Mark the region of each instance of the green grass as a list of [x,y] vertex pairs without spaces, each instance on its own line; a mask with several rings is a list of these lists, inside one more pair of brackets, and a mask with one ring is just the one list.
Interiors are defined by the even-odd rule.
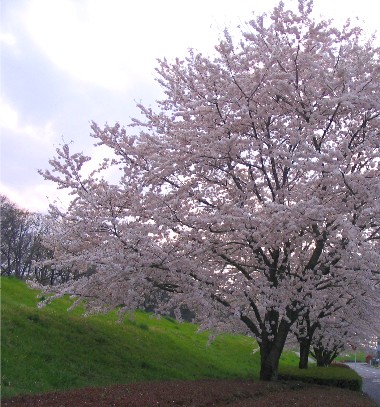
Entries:
[[[19,394],[35,393],[91,386],[101,386],[140,381],[179,380],[193,380],[205,378],[226,378],[259,379],[260,353],[252,351],[257,348],[257,343],[251,338],[239,335],[221,335],[209,346],[207,333],[197,333],[197,326],[187,323],[179,323],[169,318],[163,318],[159,320],[144,312],[136,312],[133,319],[118,323],[116,313],[83,317],[81,309],[77,308],[70,312],[66,312],[72,301],[67,298],[58,299],[43,309],[38,309],[38,292],[30,289],[22,281],[1,277],[2,335],[1,347],[2,369],[1,377],[2,397],[9,397]],[[284,352],[280,362],[280,369],[292,369],[293,374],[297,374],[298,357],[292,352]],[[324,375],[323,370],[312,370],[301,374]]]
[[196,334],[197,328],[194,324],[184,323],[180,324],[171,319],[165,318],[158,320],[143,312],[136,312],[134,320],[117,323],[116,313],[92,316],[87,318],[82,317],[80,308],[70,312],[66,312],[71,302],[67,297],[56,301],[42,309],[37,308],[37,292],[30,289],[22,282],[14,279],[2,278],[2,396],[7,397],[18,394],[34,393],[88,386],[100,386],[137,381],[182,379],[187,380],[206,378],[257,378],[259,369],[259,353],[251,352],[257,345],[252,338],[234,335],[221,335],[208,347],[208,333]]
[[[336,360],[338,362],[355,362],[355,353],[353,352],[349,353],[345,352],[341,352],[343,353],[337,357]],[[360,363],[364,363],[367,355],[364,351],[357,351],[356,356],[356,361]]]

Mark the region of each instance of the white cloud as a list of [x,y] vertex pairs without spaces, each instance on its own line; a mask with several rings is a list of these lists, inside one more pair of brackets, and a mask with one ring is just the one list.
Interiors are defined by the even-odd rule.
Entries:
[[38,126],[20,123],[18,112],[0,96],[0,126],[2,138],[6,137],[3,131],[5,130],[15,133],[19,137],[32,142],[43,143],[47,143],[51,144],[57,137],[57,134],[54,130],[51,122],[46,122],[43,126]]
[[51,122],[47,122],[41,125],[22,123],[16,110],[2,98],[0,98],[1,162],[1,175],[0,192],[21,207],[29,209],[33,211],[46,211],[49,203],[46,197],[48,196],[53,197],[58,195],[55,186],[47,183],[43,181],[42,177],[37,174],[37,168],[41,167],[45,154],[52,155],[54,150],[53,144],[57,137]]
[[34,184],[27,188],[21,190],[16,187],[8,185],[0,181],[0,193],[8,198],[12,202],[23,209],[27,209],[32,212],[38,212],[47,213],[48,209],[50,203],[61,202],[60,207],[67,207],[69,201],[67,194],[57,190],[54,185],[46,183],[42,184]]
[[75,2],[71,0],[61,0],[52,2],[48,0],[34,0],[29,2],[29,6],[25,17],[25,23],[31,37],[52,62],[80,81],[98,85],[113,90],[126,90],[141,73],[141,70],[146,72],[146,63],[153,70],[150,58],[151,46],[147,28],[151,21],[143,18],[142,8],[137,6],[137,2],[91,1]]
[[[69,0],[61,0],[52,2],[48,0],[33,0],[28,3],[28,7],[24,18],[25,24],[32,39],[48,57],[53,63],[79,80],[109,88],[126,88],[128,80],[123,69],[124,64],[128,62],[119,48],[121,44],[121,37],[124,31],[120,25],[121,9],[116,16],[117,21],[110,21],[110,17],[103,13],[101,5],[96,1],[92,2],[94,7],[87,7],[87,2],[76,2]],[[110,37],[114,38],[111,42]]]
[[18,115],[16,111],[0,97],[0,128],[7,129],[14,129],[18,127]]
[[8,32],[4,32],[0,31],[0,43],[13,48],[16,46],[16,37],[12,34]]

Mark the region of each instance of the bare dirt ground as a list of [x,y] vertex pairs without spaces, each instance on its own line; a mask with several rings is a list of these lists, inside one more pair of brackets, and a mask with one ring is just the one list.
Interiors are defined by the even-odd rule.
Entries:
[[159,382],[137,383],[101,388],[90,388],[28,396],[18,396],[11,399],[2,400],[2,407],[82,407],[86,406],[123,407],[179,406],[188,407],[214,406],[223,407],[295,407],[377,407],[376,403],[361,393],[330,387],[309,385],[296,382],[278,382],[274,383],[233,380],[205,380],[192,382]]

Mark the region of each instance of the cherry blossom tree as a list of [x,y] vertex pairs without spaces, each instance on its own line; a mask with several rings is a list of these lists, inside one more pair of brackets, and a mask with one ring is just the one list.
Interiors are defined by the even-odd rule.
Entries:
[[368,349],[372,343],[376,340],[377,334],[380,330],[379,317],[379,304],[371,304],[370,312],[367,310],[360,309],[360,304],[356,307],[352,307],[350,312],[345,311],[344,313],[338,312],[333,317],[322,319],[314,333],[312,340],[312,349],[310,353],[315,359],[318,366],[328,366],[344,350],[351,352],[354,349]]
[[337,291],[335,283],[328,289],[316,290],[313,295],[318,297],[318,301],[314,297],[313,305],[306,308],[292,329],[299,344],[300,354],[299,368],[303,369],[308,367],[308,361],[310,354],[316,359],[318,366],[325,366],[331,363],[341,351],[352,347],[365,349],[373,341],[380,329],[380,305],[377,290],[372,280],[360,284],[356,279],[355,286],[349,287],[347,281],[343,280],[344,288],[340,287]]
[[[127,310],[139,308],[148,290],[159,289],[171,292],[170,298],[157,312],[184,304],[194,311],[202,328],[217,332],[225,330],[249,333],[258,340],[261,356],[261,380],[276,378],[280,355],[291,328],[318,300],[317,292],[334,288],[338,299],[340,290],[348,293],[356,285],[376,284],[379,272],[380,188],[379,148],[380,82],[379,49],[364,39],[360,29],[347,24],[339,30],[330,22],[312,18],[312,1],[300,0],[296,11],[287,10],[282,2],[268,16],[262,15],[249,22],[239,41],[234,41],[227,30],[217,46],[215,57],[206,57],[193,51],[183,60],[160,60],[157,69],[158,81],[165,94],[155,110],[139,104],[142,116],[126,128],[119,125],[100,127],[93,122],[92,128],[97,144],[110,148],[115,158],[105,158],[97,170],[85,177],[83,170],[91,159],[80,153],[71,154],[68,144],[57,150],[58,156],[50,161],[52,169],[42,172],[44,177],[71,191],[73,198],[67,211],[51,208],[57,229],[47,243],[55,253],[55,266],[83,271],[84,277],[62,287],[57,295],[69,292],[85,299],[90,310],[97,311],[121,306]],[[111,169],[120,173],[118,182],[107,181],[105,173]]]

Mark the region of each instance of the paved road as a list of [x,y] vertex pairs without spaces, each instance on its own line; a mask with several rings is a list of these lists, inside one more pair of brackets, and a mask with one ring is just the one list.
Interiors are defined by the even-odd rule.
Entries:
[[355,363],[347,363],[347,365],[358,373],[363,379],[363,384],[362,388],[363,392],[367,394],[378,403],[380,407],[380,368],[376,368],[372,367],[365,363],[357,363],[355,367]]

